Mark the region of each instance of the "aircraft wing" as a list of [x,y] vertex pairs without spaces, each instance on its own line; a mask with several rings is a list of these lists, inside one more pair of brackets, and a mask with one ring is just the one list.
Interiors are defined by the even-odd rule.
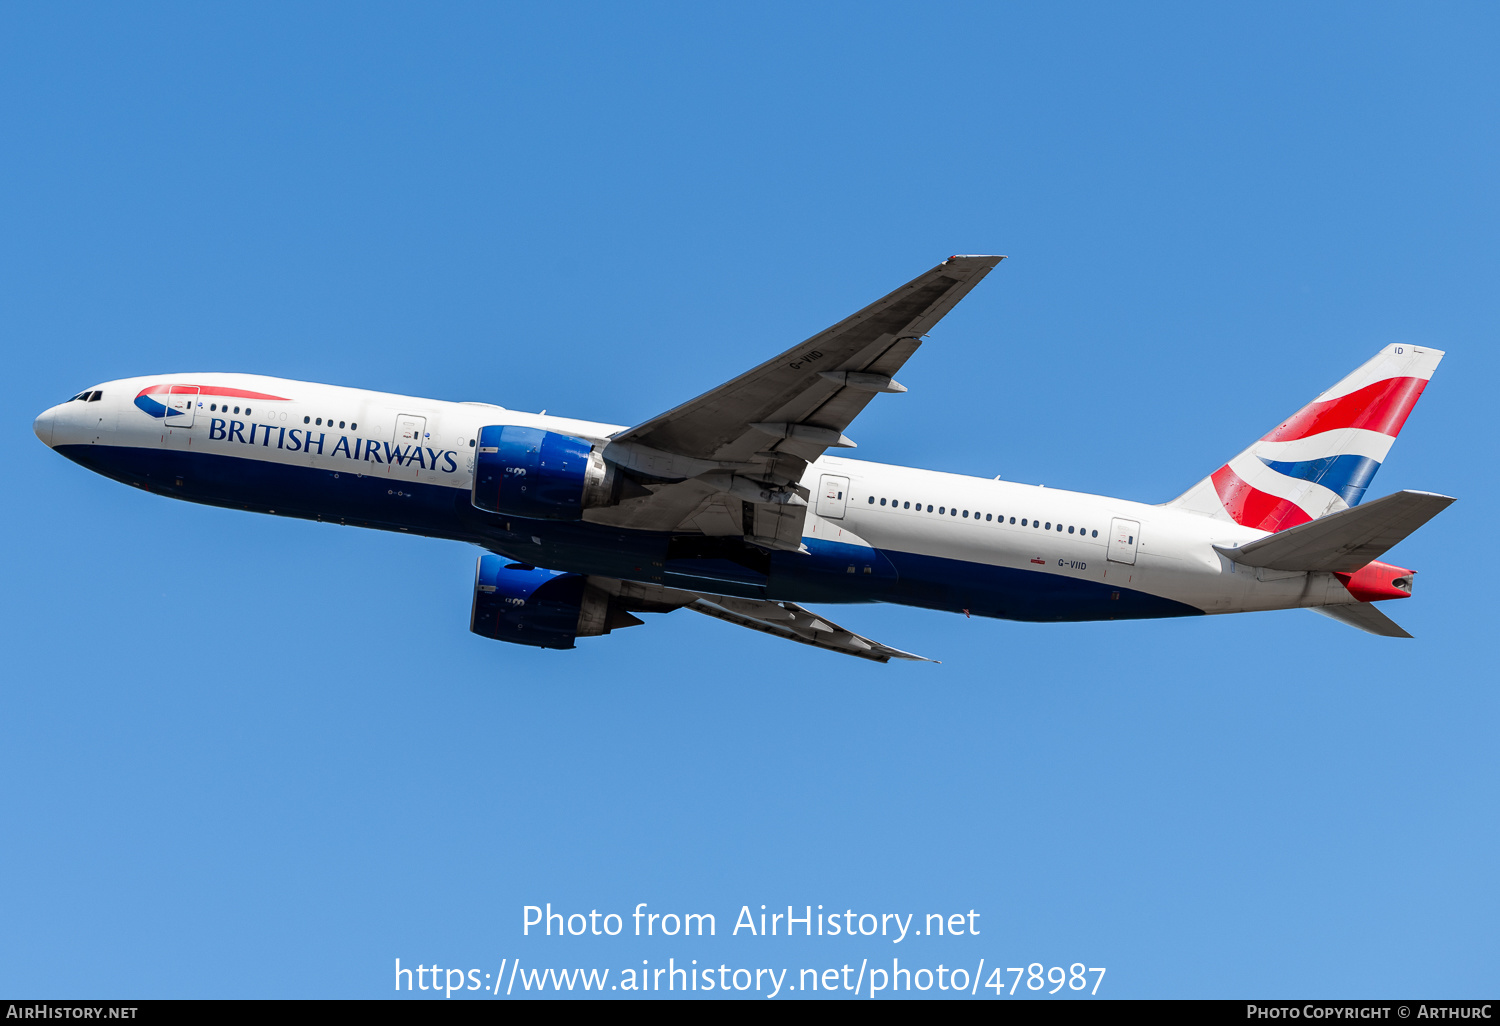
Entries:
[[731,623],[788,640],[883,663],[896,659],[937,662],[929,658],[888,646],[843,628],[824,617],[794,603],[739,598],[684,591],[651,584],[590,576],[587,583],[617,598],[622,609],[634,612],[664,612],[684,608]]
[[[632,498],[606,509],[588,511],[585,519],[629,528],[746,535],[775,548],[799,548],[807,495],[791,494],[809,464],[830,447],[854,447],[843,432],[877,393],[906,391],[892,378],[921,344],[921,338],[1001,260],[1001,256],[954,256],[851,316],[725,384],[611,438],[603,456],[639,476],[652,495]],[[743,502],[756,508],[750,516],[739,515]]]
[[780,603],[709,596],[702,596],[686,607],[696,612],[788,640],[885,663],[894,658],[906,660],[937,662],[931,659],[888,646],[842,628],[794,603],[786,602]]

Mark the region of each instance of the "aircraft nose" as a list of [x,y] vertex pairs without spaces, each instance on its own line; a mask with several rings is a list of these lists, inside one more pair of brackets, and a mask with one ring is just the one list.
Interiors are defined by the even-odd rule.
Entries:
[[52,444],[54,423],[57,412],[57,407],[53,407],[46,410],[35,418],[33,425],[34,432],[40,440],[50,448]]

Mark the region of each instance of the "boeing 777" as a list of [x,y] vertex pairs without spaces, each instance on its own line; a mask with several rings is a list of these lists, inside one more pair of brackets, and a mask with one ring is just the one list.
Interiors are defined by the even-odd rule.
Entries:
[[840,626],[801,603],[894,603],[986,617],[1039,622],[1141,619],[1306,607],[1375,635],[1410,637],[1375,605],[1411,595],[1413,572],[1379,561],[1389,549],[1452,502],[1447,496],[1412,490],[1360,502],[1444,353],[1424,346],[1392,344],[1177,498],[1162,505],[851,459],[850,424],[876,396],[906,391],[894,378],[940,319],[1002,260],[997,256],[955,256],[853,315],[715,389],[632,427],[239,373],[176,373],[103,382],[40,414],[33,427],[42,442],[89,470],[164,496],[236,509],[444,538],[480,546],[469,629],[487,638],[554,649],[642,622],[637,615],[685,608],[784,639],[878,661],[921,658]]

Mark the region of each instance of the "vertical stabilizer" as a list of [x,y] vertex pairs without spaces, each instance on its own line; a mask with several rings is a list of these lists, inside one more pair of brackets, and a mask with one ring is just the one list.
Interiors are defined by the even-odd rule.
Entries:
[[1273,533],[1358,505],[1444,353],[1428,347],[1392,344],[1168,505]]

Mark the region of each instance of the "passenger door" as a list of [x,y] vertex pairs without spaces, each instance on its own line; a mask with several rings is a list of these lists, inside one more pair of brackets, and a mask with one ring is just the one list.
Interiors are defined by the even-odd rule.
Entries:
[[845,516],[849,480],[846,476],[822,475],[815,513],[822,518],[841,519]]
[[167,400],[168,412],[165,419],[168,428],[188,428],[192,427],[200,389],[195,386],[173,385]]
[[1117,518],[1112,520],[1110,537],[1107,552],[1107,556],[1109,560],[1131,565],[1135,564],[1140,528],[1139,522]]
[[422,445],[425,435],[425,418],[411,415],[397,415],[394,442],[404,445]]

